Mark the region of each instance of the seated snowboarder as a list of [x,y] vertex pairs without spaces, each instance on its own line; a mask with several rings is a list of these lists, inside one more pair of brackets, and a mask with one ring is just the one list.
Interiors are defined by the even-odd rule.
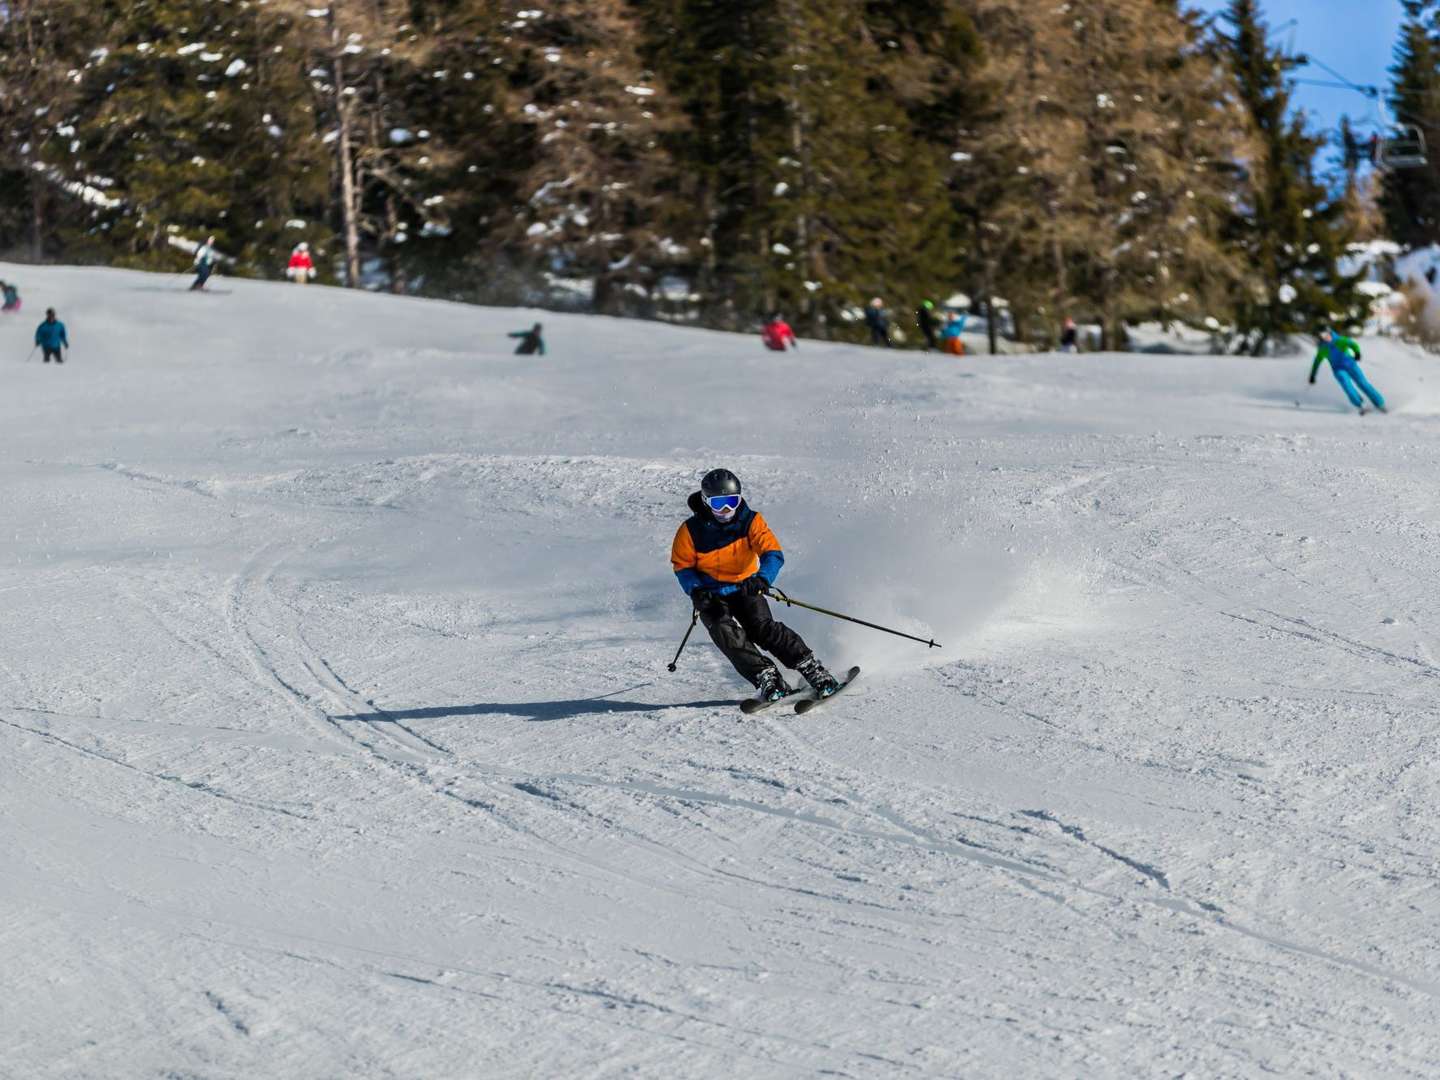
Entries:
[[798,343],[792,328],[784,320],[777,312],[763,327],[761,337],[768,350],[783,352],[792,347],[798,350]]
[[1329,360],[1332,373],[1351,403],[1363,416],[1367,411],[1361,390],[1381,413],[1387,411],[1383,396],[1368,381],[1359,366],[1361,351],[1357,342],[1350,338],[1337,334],[1330,327],[1322,327],[1317,335],[1319,345],[1308,381],[1313,385],[1322,362]]
[[688,502],[693,515],[679,527],[672,545],[672,566],[682,589],[686,592],[715,643],[742,676],[756,686],[758,700],[775,701],[786,695],[786,684],[775,664],[758,650],[766,649],[788,667],[798,671],[820,697],[834,693],[839,685],[796,632],[772,618],[766,596],[785,562],[781,546],[761,515],[743,501],[739,479],[726,469],[715,469],[704,476],[700,491],[692,494]]
[[968,320],[968,314],[958,314],[951,312],[948,317],[941,331],[942,347],[947,354],[961,356],[965,355],[965,347],[962,335]]
[[520,343],[514,351],[515,355],[530,355],[538,352],[541,356],[545,355],[545,346],[541,335],[542,325],[537,321],[529,331],[510,332],[507,337],[521,339]]
[[309,251],[308,243],[301,241],[294,249],[287,265],[286,274],[293,281],[298,284],[305,284],[315,276],[315,267]]

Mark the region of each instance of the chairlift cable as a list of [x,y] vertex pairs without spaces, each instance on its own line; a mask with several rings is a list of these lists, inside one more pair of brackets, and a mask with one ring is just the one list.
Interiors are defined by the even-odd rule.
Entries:
[[1373,85],[1363,85],[1355,83],[1335,69],[1313,55],[1306,53],[1306,61],[1319,67],[1339,81],[1344,87],[1354,90],[1373,100],[1379,97],[1379,88]]

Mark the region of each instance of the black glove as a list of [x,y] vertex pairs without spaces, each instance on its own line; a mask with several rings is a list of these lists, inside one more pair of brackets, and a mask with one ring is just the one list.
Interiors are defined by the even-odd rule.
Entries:
[[1316,382],[1316,378],[1313,374],[1308,380],[1311,385],[1314,385]]
[[761,574],[755,574],[740,583],[739,591],[745,595],[750,596],[764,595],[768,594],[771,585]]
[[699,611],[709,606],[713,600],[714,594],[709,588],[698,586],[691,591],[690,596],[694,609]]

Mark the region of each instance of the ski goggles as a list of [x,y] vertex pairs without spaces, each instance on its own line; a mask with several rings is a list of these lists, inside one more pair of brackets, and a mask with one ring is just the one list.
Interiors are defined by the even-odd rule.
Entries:
[[741,496],[737,494],[707,497],[706,501],[711,511],[717,513],[736,510],[741,502]]

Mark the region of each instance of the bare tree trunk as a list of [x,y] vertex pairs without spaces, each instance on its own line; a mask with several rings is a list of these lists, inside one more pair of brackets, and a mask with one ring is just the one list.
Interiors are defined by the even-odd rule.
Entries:
[[326,12],[331,41],[334,94],[338,125],[337,152],[337,165],[340,175],[342,225],[345,239],[345,285],[353,289],[359,285],[360,273],[358,207],[351,142],[352,114],[345,92],[343,64],[340,35],[335,16],[335,4],[333,0]]
[[983,290],[982,305],[985,316],[989,351],[990,356],[998,353],[998,333],[995,319],[994,296],[994,280],[995,262],[985,238],[985,230],[981,215],[978,210],[973,213],[975,247],[980,256],[982,270],[982,286]]
[[389,248],[387,261],[390,280],[390,291],[395,294],[404,295],[408,289],[408,282],[403,263],[398,256],[398,247],[393,240],[401,231],[398,209],[394,193],[387,193],[386,202],[387,230],[386,237]]
[[989,283],[990,269],[987,264],[986,278],[987,276],[986,293],[984,300],[984,308],[987,325],[988,346],[990,355],[996,355],[998,351],[998,332],[996,324],[993,291],[993,286]]
[[[44,258],[44,193],[38,172],[33,168],[34,161],[27,160],[27,180],[31,195],[31,258],[38,263]],[[26,51],[32,72],[39,68],[42,61],[38,55],[34,33],[34,16],[32,3],[26,2],[14,14],[22,16],[24,20]],[[33,154],[39,141],[34,126],[34,115],[32,110],[27,141]]]
[[[806,280],[816,279],[816,261],[810,221],[805,206],[812,189],[812,161],[809,142],[806,136],[806,118],[800,100],[802,61],[804,57],[796,52],[796,29],[804,25],[791,3],[786,6],[786,17],[792,31],[787,35],[792,59],[789,83],[790,99],[788,103],[791,125],[791,149],[800,165],[799,190],[795,193],[800,202],[800,211],[796,219],[797,264],[803,268]],[[803,327],[812,334],[816,326],[817,305],[813,293],[808,295],[801,313]]]
[[31,224],[32,228],[31,245],[31,259],[38,264],[44,259],[45,219],[45,194],[42,183],[36,173],[32,170],[28,178],[31,194]]

